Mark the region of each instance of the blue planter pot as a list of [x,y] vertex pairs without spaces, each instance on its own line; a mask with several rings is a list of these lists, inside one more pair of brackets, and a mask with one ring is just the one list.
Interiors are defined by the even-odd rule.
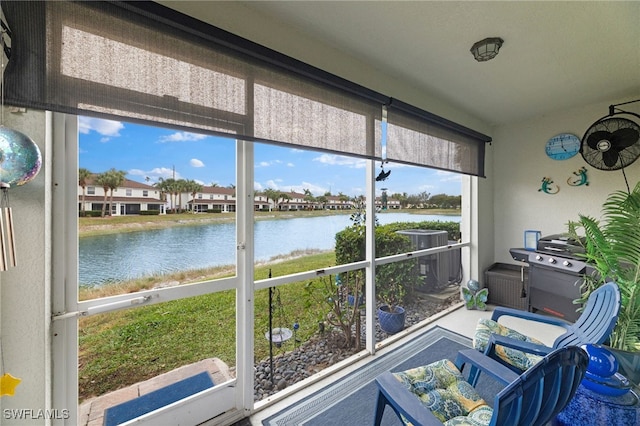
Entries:
[[404,329],[405,316],[406,314],[405,309],[401,307],[395,307],[395,312],[390,312],[388,305],[382,305],[378,310],[378,319],[381,329],[385,332],[389,334],[394,334]]
[[[354,306],[355,300],[355,296],[350,294],[347,297],[348,304],[351,306]],[[360,306],[364,304],[364,295],[360,294],[358,298],[358,301],[357,306]]]

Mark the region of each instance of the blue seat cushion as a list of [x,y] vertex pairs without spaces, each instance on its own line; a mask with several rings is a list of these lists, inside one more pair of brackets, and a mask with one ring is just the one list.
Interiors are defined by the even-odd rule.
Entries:
[[[513,339],[543,345],[544,343],[534,338],[522,334],[517,331],[489,319],[479,319],[473,339],[473,345],[475,349],[484,352],[487,346],[491,334],[498,334]],[[527,370],[541,360],[541,356],[523,352],[519,350],[496,345],[495,352],[498,357],[509,364],[523,371]]]
[[[460,372],[451,361],[445,359],[423,366],[393,374],[403,385],[419,399],[424,406],[428,409],[442,422],[446,425],[464,425],[483,426],[489,424],[493,411],[464,378]],[[402,419],[408,424],[407,419]]]

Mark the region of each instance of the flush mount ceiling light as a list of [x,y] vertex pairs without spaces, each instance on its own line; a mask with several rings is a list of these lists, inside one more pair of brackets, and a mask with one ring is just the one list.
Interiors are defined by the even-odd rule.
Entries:
[[498,54],[499,50],[504,42],[504,40],[498,37],[494,37],[492,38],[487,38],[483,40],[477,42],[472,46],[470,50],[476,60],[479,62],[487,61],[494,58]]

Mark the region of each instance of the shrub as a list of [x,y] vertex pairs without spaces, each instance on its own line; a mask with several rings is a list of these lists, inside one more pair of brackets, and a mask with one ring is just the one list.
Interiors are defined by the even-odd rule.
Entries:
[[101,210],[89,210],[84,212],[80,211],[79,213],[79,217],[101,217]]
[[[409,259],[404,261],[381,265],[376,268],[376,290],[378,301],[392,306],[402,303],[407,294],[409,294],[418,286],[420,278],[416,267],[417,259]],[[376,258],[412,251],[414,248],[409,238],[396,232],[397,231],[411,229],[420,229],[443,230],[447,231],[449,240],[458,240],[460,236],[460,226],[458,222],[425,221],[421,222],[398,222],[377,226],[375,232],[375,242]],[[365,259],[365,227],[358,221],[355,225],[348,227],[336,234],[335,256],[337,265],[360,261]],[[353,287],[354,282],[347,282],[346,285]]]
[[148,210],[144,211],[144,210],[139,212],[140,215],[159,215],[160,213],[160,211],[158,210]]

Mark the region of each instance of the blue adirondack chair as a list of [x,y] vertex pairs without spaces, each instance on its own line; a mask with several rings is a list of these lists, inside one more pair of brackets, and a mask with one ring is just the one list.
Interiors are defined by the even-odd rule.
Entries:
[[[474,348],[507,366],[517,373],[524,371],[533,366],[543,356],[557,348],[571,346],[581,346],[585,344],[602,344],[607,340],[616,324],[621,304],[621,296],[617,284],[610,282],[601,286],[590,295],[582,313],[575,323],[569,323],[559,318],[508,308],[498,307],[494,310],[491,319],[480,319],[473,340]],[[498,318],[506,315],[554,325],[565,328],[566,332],[557,337],[551,348],[539,341],[498,323]],[[475,371],[472,371],[470,383],[475,384]]]
[[[376,378],[378,393],[374,422],[374,426],[379,426],[385,409],[388,404],[405,424],[428,426],[445,424],[450,425],[459,424],[525,426],[544,425],[564,409],[575,393],[585,373],[588,362],[588,355],[579,347],[567,347],[558,349],[543,357],[539,363],[520,375],[473,349],[460,351],[454,364],[447,360],[438,361],[429,365],[398,373],[387,372]],[[470,364],[506,385],[494,398],[493,408],[489,407],[462,375],[464,364]]]

